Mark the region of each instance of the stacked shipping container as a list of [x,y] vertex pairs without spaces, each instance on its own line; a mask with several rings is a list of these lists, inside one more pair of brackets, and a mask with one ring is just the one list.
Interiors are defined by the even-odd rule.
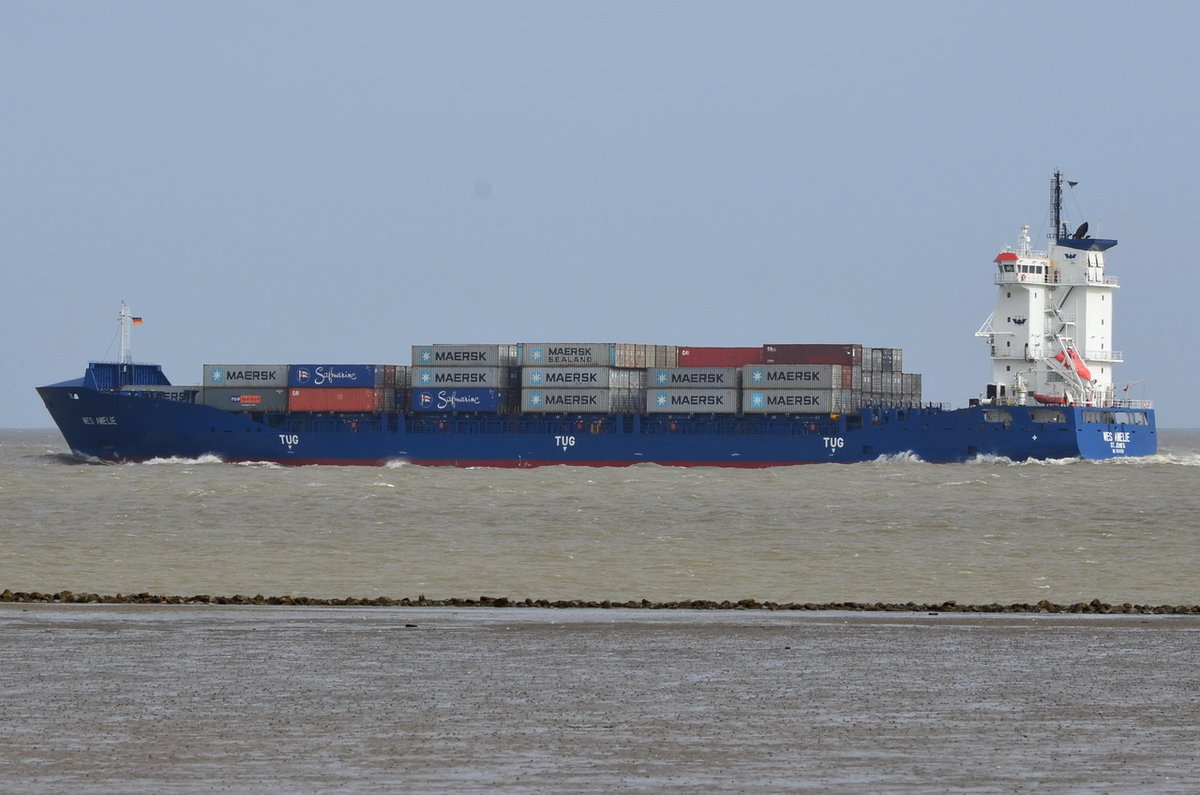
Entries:
[[525,343],[521,348],[523,365],[521,369],[521,407],[523,411],[546,413],[635,413],[640,411],[645,387],[646,364],[638,366],[636,362],[666,360],[674,356],[674,349],[669,347],[611,343]]
[[396,410],[398,380],[408,369],[390,365],[337,365],[318,364],[314,365],[291,365],[288,369],[288,406],[290,411],[324,412],[391,412]]
[[203,384],[201,402],[205,405],[227,411],[240,412],[280,412],[288,410],[288,364],[240,364],[220,365],[206,364],[203,368]]
[[515,410],[518,397],[518,346],[505,344],[435,344],[412,347],[411,388],[408,405],[413,412],[476,412],[499,413]]
[[688,366],[684,367],[654,369],[650,371],[650,382],[646,390],[645,413],[715,413],[730,414],[739,412],[739,371],[737,367],[710,366]]
[[[757,347],[684,347],[619,343],[524,343],[520,344],[437,344],[412,347],[412,366],[380,365],[206,365],[198,402],[227,411],[393,412],[407,407],[414,412],[646,413],[801,414],[845,412],[863,405],[901,406],[921,404],[921,375],[902,372],[902,350],[895,348],[868,348],[855,344],[768,344]],[[154,391],[146,397],[181,399]]]
[[817,363],[813,364],[775,364],[747,365],[742,368],[742,403],[744,413],[836,413],[853,409],[855,403],[853,380],[855,369],[853,365]]

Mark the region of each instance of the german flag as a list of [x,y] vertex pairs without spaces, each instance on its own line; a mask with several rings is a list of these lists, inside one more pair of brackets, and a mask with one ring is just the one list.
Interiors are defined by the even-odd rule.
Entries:
[[132,321],[133,325],[141,325],[144,321],[142,317],[132,317]]

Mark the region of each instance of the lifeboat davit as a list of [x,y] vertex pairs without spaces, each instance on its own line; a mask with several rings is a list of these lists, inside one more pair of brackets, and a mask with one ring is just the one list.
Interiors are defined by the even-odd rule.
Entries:
[[1074,348],[1067,348],[1064,354],[1061,352],[1054,357],[1056,361],[1078,374],[1084,381],[1091,381],[1092,379],[1090,371],[1083,362]]

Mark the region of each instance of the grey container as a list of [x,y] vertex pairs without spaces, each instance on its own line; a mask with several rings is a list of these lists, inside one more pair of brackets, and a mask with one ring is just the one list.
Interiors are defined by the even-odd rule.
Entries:
[[231,412],[283,412],[288,410],[288,390],[284,388],[253,389],[232,387],[206,387],[202,390],[202,401],[204,405]]
[[433,367],[417,366],[410,369],[411,384],[412,388],[477,388],[504,389],[516,386],[518,374],[516,368],[508,367]]
[[742,366],[742,387],[746,389],[810,389],[814,390],[847,388],[851,384],[843,382],[843,366],[835,364],[754,364]]
[[414,367],[443,366],[514,366],[518,364],[518,346],[514,344],[432,344],[432,345],[413,345],[411,362]]
[[521,406],[523,411],[541,413],[609,413],[614,414],[637,413],[642,410],[644,398],[642,390],[632,389],[552,389],[522,388],[521,393]]
[[521,347],[521,364],[525,366],[547,367],[570,366],[580,367],[599,366],[617,366],[619,358],[616,343],[523,343]]
[[747,388],[742,391],[742,412],[748,414],[823,414],[847,411],[856,407],[857,401],[852,390],[825,390],[793,389],[787,390]]
[[671,413],[709,413],[732,414],[739,412],[739,389],[665,389],[651,388],[646,391],[645,411],[650,414]]
[[203,386],[208,387],[236,387],[247,388],[288,387],[289,367],[287,364],[205,364],[203,368]]
[[653,389],[716,389],[737,388],[740,384],[740,369],[736,367],[667,367],[648,369],[647,387]]
[[613,388],[636,389],[641,388],[645,383],[645,372],[641,370],[605,367],[542,367],[526,366],[521,368],[520,380],[522,387],[553,388]]

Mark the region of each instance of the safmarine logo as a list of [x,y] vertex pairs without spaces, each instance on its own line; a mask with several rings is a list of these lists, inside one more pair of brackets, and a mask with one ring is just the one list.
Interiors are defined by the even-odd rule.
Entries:
[[427,392],[421,392],[419,396],[419,403],[421,407],[426,408],[432,405],[433,399],[432,395]]
[[298,368],[295,372],[295,377],[297,381],[303,384],[308,382],[311,378],[311,374],[307,368]]
[[213,383],[223,383],[225,379],[225,370],[222,368],[212,368],[210,375],[210,381]]

